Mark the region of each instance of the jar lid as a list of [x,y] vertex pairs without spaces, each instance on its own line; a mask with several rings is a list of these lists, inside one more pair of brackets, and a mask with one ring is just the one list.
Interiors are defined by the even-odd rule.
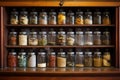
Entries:
[[67,34],[73,34],[74,36],[74,32],[67,32]]
[[37,32],[30,32],[30,34],[37,34]]
[[90,14],[91,16],[92,12],[85,12],[85,16],[86,15]]
[[47,15],[47,12],[41,12],[40,15],[44,15],[42,14]]
[[67,52],[67,54],[74,54],[74,52]]
[[83,14],[82,10],[81,12],[76,12],[76,15],[80,15],[78,14],[82,15]]
[[50,12],[49,15],[56,15],[56,12]]
[[83,32],[81,31],[77,32],[75,33],[77,34],[83,34]]
[[58,52],[58,54],[65,54],[65,52]]
[[94,12],[94,14],[96,14],[100,15],[102,13],[100,12]]
[[37,15],[37,12],[30,12],[31,15]]
[[57,33],[59,34],[65,34],[65,32],[61,31],[59,32]]
[[50,54],[55,54],[55,52],[51,52]]
[[73,17],[74,13],[72,12],[70,12],[66,15],[72,15]]
[[23,11],[21,12],[20,13],[20,14],[24,14],[27,15],[29,13],[27,11]]
[[24,35],[28,33],[26,32],[21,32],[18,34],[23,34]]
[[94,52],[94,54],[101,54],[101,52]]
[[11,52],[8,54],[11,54],[15,55],[17,53],[15,52]]
[[40,52],[37,54],[47,54],[44,52]]
[[15,15],[13,14],[18,15],[18,12],[17,11],[14,11],[10,13],[12,14]]
[[88,31],[86,32],[84,33],[86,34],[92,34],[92,31]]
[[25,55],[27,53],[25,52],[19,52],[19,54]]
[[95,31],[94,34],[101,34],[101,32],[99,31]]
[[83,54],[83,52],[76,52],[76,54]]
[[85,52],[85,54],[92,54],[92,52]]
[[17,34],[17,32],[10,32],[10,34]]
[[29,52],[28,54],[34,55],[36,53],[34,52]]
[[39,34],[47,34],[47,32],[39,32]]
[[54,31],[52,31],[47,33],[51,34],[56,34],[56,32]]

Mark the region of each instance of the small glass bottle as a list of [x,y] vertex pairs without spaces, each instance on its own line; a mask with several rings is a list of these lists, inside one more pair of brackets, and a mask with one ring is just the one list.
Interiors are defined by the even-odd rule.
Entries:
[[107,11],[103,12],[102,23],[105,24],[111,24],[110,15],[110,13],[106,10]]
[[38,13],[34,11],[30,12],[30,18],[29,23],[32,24],[38,24]]
[[26,67],[27,65],[27,59],[26,52],[22,49],[18,54],[18,67]]
[[88,48],[85,52],[84,59],[84,66],[87,67],[92,67],[93,61],[92,57],[92,53],[91,50],[90,52]]
[[38,45],[38,39],[37,32],[30,32],[28,40],[28,44],[31,45],[35,46]]
[[67,14],[67,16],[66,20],[67,24],[72,24],[73,26],[74,22],[74,13],[71,11],[70,10]]
[[87,24],[93,24],[92,17],[92,11],[91,13],[88,9],[86,13],[85,11],[85,16],[84,23]]
[[76,45],[84,45],[84,36],[83,31],[79,30],[77,32],[76,30],[75,42]]
[[110,45],[110,32],[107,30],[103,32],[102,41],[103,45]]
[[64,11],[60,10],[60,12],[58,14],[58,24],[66,24],[66,13]]
[[10,24],[18,24],[18,11],[17,13],[16,9],[12,9],[14,10],[11,12],[10,20]]
[[93,35],[92,30],[91,32],[88,28],[86,32],[85,30],[85,45],[93,45]]
[[74,52],[70,49],[67,53],[67,62],[66,63],[67,67],[74,67],[75,63],[75,56]]
[[20,19],[19,17],[20,21],[19,19],[20,24],[28,24],[28,13],[27,10],[26,12],[24,8],[20,13]]
[[9,34],[9,45],[17,45],[17,32],[13,31],[12,30]]
[[36,67],[36,55],[34,51],[30,50],[28,53],[27,63],[28,61],[27,66],[28,67]]
[[44,46],[47,45],[47,33],[45,32],[39,32],[39,37],[38,35],[39,39],[38,37],[38,43],[40,46]]
[[46,25],[47,25],[48,21],[48,17],[47,19],[48,15],[47,17],[47,11],[46,13],[43,9],[41,13],[40,11],[39,22],[39,24]]
[[48,33],[48,40],[47,38],[48,42],[48,45],[55,45],[56,43],[56,32],[51,28],[49,32]]
[[103,54],[103,66],[106,67],[110,67],[111,65],[111,55],[109,50],[107,49],[106,48]]
[[79,10],[76,12],[75,23],[76,24],[84,24],[83,12]]
[[77,50],[76,52],[75,59],[75,67],[84,67],[84,55],[82,51],[80,50],[81,51]]
[[39,53],[38,51],[37,60],[37,67],[46,67],[47,64],[45,63],[47,63],[46,58],[46,53],[44,51],[40,51]]
[[27,32],[23,31],[22,31],[18,33],[20,34],[19,35],[18,38],[19,36],[18,42],[19,40],[19,45],[23,45],[21,46],[25,45],[23,46],[27,45],[27,41],[28,35],[27,37]]
[[93,63],[94,67],[102,67],[102,58],[101,53],[98,48],[94,53],[93,59]]
[[8,54],[8,67],[16,67],[17,65],[17,58],[16,54],[17,54],[15,50],[13,48]]
[[66,55],[64,51],[62,50],[64,49],[60,49],[60,52],[58,52],[57,57],[57,67],[66,67]]
[[55,20],[57,20],[56,17],[56,12],[51,11],[49,14],[49,24],[54,25],[58,22]]
[[94,19],[93,23],[96,24],[101,24],[102,23],[101,18],[101,12],[98,11],[100,10],[96,10],[96,12],[94,12],[94,17],[93,21]]

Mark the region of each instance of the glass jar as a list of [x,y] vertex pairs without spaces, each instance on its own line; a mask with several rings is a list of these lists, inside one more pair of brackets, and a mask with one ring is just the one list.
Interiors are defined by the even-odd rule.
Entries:
[[30,18],[29,23],[32,24],[38,24],[38,13],[36,12],[30,12]]
[[59,12],[58,15],[58,24],[66,24],[66,13],[64,12]]
[[93,36],[92,31],[87,30],[85,33],[85,45],[93,45]]
[[70,46],[74,45],[75,41],[75,39],[74,32],[70,31],[72,32],[67,32],[66,45]]
[[84,23],[87,24],[93,24],[92,17],[92,12],[88,11],[86,13],[85,11],[85,16]]
[[77,51],[75,57],[75,67],[84,67],[84,55],[82,51]]
[[102,41],[103,45],[110,45],[110,32],[108,31],[104,31],[103,34]]
[[83,12],[82,11],[78,11],[77,13],[76,11],[75,23],[76,24],[84,24]]
[[92,52],[91,52],[88,50],[85,51],[84,60],[84,66],[87,67],[92,67],[93,61],[92,56]]
[[47,33],[45,32],[39,32],[39,36],[38,43],[40,46],[44,46],[47,45]]
[[93,23],[96,24],[101,24],[101,12],[97,11],[95,12],[94,13],[94,18],[93,21],[94,19]]
[[102,23],[105,24],[111,24],[110,15],[111,14],[107,11],[105,11],[104,13],[103,11]]
[[48,15],[47,17],[47,12],[41,12],[39,18],[39,24],[46,25],[47,23],[47,19]]
[[102,58],[101,53],[98,48],[94,53],[93,62],[94,67],[102,67]]
[[14,10],[11,12],[10,20],[10,24],[18,24],[18,11],[17,13],[16,9],[12,9]]
[[70,51],[68,52],[67,53],[67,62],[66,63],[67,67],[74,67],[75,63],[75,56],[74,52]]
[[35,46],[38,45],[38,39],[37,32],[30,32],[28,40],[28,44],[31,45]]
[[22,31],[24,32],[19,32],[19,36],[17,37],[19,37],[18,42],[19,40],[19,45],[25,45],[23,46],[27,45],[27,41],[28,35],[27,37],[27,32],[26,32]]
[[66,19],[67,24],[74,24],[74,13],[70,11],[69,11],[67,15],[67,21]]
[[60,52],[58,52],[57,57],[57,67],[66,67],[66,56],[65,52],[62,51],[64,50],[60,50]]
[[48,42],[48,45],[55,45],[56,43],[56,33],[52,28],[48,33],[48,40],[47,38]]
[[8,67],[16,67],[17,65],[17,58],[16,53],[14,49],[12,49],[8,54]]
[[9,45],[17,45],[17,32],[13,31],[9,33]]
[[48,60],[49,58],[48,62],[49,60],[49,65],[47,66],[52,67],[56,67],[56,53],[54,52],[50,52],[49,56]]
[[84,36],[83,31],[76,31],[75,42],[76,45],[84,45]]
[[27,63],[28,61],[27,66],[30,67],[36,67],[36,56],[35,52],[31,51],[29,52],[28,53],[28,54]]
[[54,25],[57,23],[56,18],[56,12],[50,12],[49,15],[49,24]]
[[101,37],[101,32],[99,31],[95,31],[94,34],[94,41],[93,39],[94,45],[101,45],[102,42]]
[[66,35],[64,31],[60,30],[58,33],[57,38],[57,45],[66,45]]
[[47,64],[46,57],[46,53],[42,51],[40,51],[39,53],[38,51],[37,60],[37,67],[46,67],[46,62]]
[[111,58],[110,51],[107,49],[106,48],[103,54],[103,66],[106,67],[110,67],[111,65]]
[[19,17],[20,21],[20,24],[28,24],[28,13],[27,10],[26,12],[24,8],[23,11],[20,12],[20,19]]
[[27,63],[27,59],[26,52],[23,50],[21,50],[18,54],[18,67],[26,67]]

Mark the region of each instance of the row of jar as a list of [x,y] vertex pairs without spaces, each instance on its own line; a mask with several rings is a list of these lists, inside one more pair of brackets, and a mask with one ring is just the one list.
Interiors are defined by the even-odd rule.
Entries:
[[94,31],[95,32],[88,30],[90,29],[86,29],[86,31],[83,31],[79,30],[75,32],[71,31],[71,28],[70,31],[66,32],[62,29],[61,29],[57,32],[52,29],[47,33],[48,32],[44,31],[38,32],[40,33],[33,31],[35,32],[29,32],[29,35],[27,32],[23,31],[18,33],[14,31],[9,33],[9,45],[26,45],[35,46],[40,45],[38,46],[53,45],[64,45],[62,46],[66,45],[70,46],[75,45],[109,45],[111,40],[110,39],[110,32],[106,30],[107,31],[102,32],[98,30]]
[[106,67],[110,67],[111,65],[111,56],[109,51],[107,48],[103,53],[102,55],[102,52],[98,49],[95,50],[97,51],[91,52],[88,48],[85,52],[81,51],[78,51],[74,52],[70,49],[68,52],[64,52],[61,48],[59,52],[55,52],[53,51],[47,52],[41,51],[37,52],[37,54],[33,51],[32,50],[27,53],[28,52],[26,52],[22,49],[18,54],[14,51],[16,50],[11,50],[8,54],[8,67],[104,67],[102,66]]
[[[16,12],[16,9],[13,9],[13,11],[11,11],[10,24],[40,24],[44,25],[49,24],[55,25],[56,24],[111,24],[110,14],[109,11],[105,10],[102,14],[99,10],[97,10],[93,13],[88,9],[87,8],[86,12],[84,12],[80,10],[76,11],[76,13],[75,13],[70,10],[66,15],[66,12],[62,10],[59,11],[58,14],[53,10],[50,11],[52,12],[48,12],[48,13],[43,10],[42,11],[42,12],[31,11],[28,15],[28,10],[27,12],[24,8],[19,14],[17,10]],[[39,12],[39,16],[38,14]]]

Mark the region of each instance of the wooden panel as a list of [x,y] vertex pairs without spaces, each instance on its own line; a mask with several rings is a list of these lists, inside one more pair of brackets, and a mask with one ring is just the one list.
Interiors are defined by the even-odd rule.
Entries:
[[[0,68],[1,66],[1,21],[0,23]],[[1,20],[1,6],[0,8],[0,22]]]
[[[119,13],[118,11],[119,17],[119,21],[118,19],[119,23],[119,57],[120,55],[120,6],[119,8]],[[120,67],[120,57],[119,59],[119,69]]]

